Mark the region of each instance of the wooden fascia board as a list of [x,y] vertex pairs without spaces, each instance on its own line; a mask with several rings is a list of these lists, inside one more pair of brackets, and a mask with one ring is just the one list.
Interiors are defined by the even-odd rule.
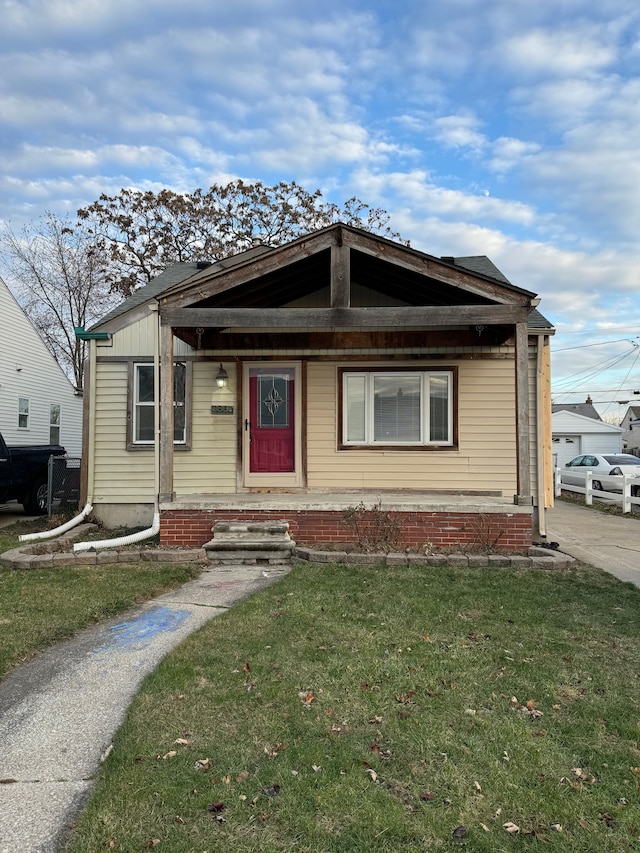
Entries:
[[404,328],[417,327],[441,327],[467,325],[484,325],[526,323],[528,310],[526,305],[490,305],[360,308],[296,309],[277,308],[271,309],[223,308],[168,308],[162,305],[160,311],[162,324],[183,328],[347,328],[370,327]]
[[377,240],[375,235],[366,235],[360,232],[345,229],[344,240],[345,245],[374,257],[397,265],[406,269],[477,295],[503,302],[527,305],[536,294],[484,278],[462,267],[447,264],[434,257],[419,253],[388,241]]
[[160,299],[162,305],[170,307],[193,304],[263,276],[328,249],[336,243],[335,232],[325,232],[277,249],[270,253],[251,260],[236,267],[226,268],[217,270],[215,264],[180,285],[169,293],[164,294]]
[[147,302],[139,304],[128,311],[103,323],[96,324],[90,331],[105,331],[114,334],[140,321],[148,318],[150,314],[150,308],[157,303],[156,298],[150,298]]

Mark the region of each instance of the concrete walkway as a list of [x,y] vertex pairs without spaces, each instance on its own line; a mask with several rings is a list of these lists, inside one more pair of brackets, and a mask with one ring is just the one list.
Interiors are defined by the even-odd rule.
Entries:
[[96,771],[144,677],[158,665],[162,658],[187,636],[243,598],[284,576],[286,567],[227,566],[205,569],[199,578],[109,622],[91,628],[70,640],[55,646],[11,672],[0,683],[0,853],[52,853],[63,849],[68,827],[87,799]]
[[619,516],[609,515],[592,508],[562,501],[558,501],[555,507],[547,512],[547,541],[557,541],[560,545],[560,550],[583,562],[588,563],[604,570],[623,581],[629,582],[640,587],[640,519],[638,515]]

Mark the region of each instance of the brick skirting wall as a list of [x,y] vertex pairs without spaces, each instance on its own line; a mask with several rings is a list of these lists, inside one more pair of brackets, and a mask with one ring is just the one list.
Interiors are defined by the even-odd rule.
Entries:
[[[424,512],[393,512],[389,514],[401,523],[405,548],[420,549],[427,543],[437,548],[449,548],[460,546],[467,548],[491,546],[493,550],[508,552],[526,551],[532,545],[532,516],[528,513]],[[212,539],[212,526],[218,521],[287,521],[290,526],[290,535],[297,544],[313,546],[355,542],[354,535],[344,522],[340,511],[293,510],[238,510],[169,509],[161,511],[160,544],[164,546],[199,547]]]

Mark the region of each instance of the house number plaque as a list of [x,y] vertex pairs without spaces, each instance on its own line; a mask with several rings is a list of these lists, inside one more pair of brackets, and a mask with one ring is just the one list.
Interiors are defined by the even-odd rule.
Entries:
[[228,405],[211,405],[211,414],[234,414],[234,406]]

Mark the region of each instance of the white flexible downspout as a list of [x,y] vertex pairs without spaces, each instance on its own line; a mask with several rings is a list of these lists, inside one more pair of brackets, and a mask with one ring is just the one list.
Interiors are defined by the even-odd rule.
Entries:
[[132,544],[150,538],[159,532],[160,526],[160,517],[159,512],[154,512],[153,522],[151,527],[126,536],[109,539],[76,543],[73,548],[74,552],[93,550]]
[[81,512],[76,516],[70,520],[55,528],[35,533],[25,534],[19,536],[19,541],[27,541],[50,538],[58,536],[66,532],[79,524],[89,515],[93,508],[91,504],[87,502]]
[[543,363],[543,353],[546,340],[546,336],[540,335],[538,339],[536,374],[536,421],[537,443],[537,489],[538,511],[538,527],[541,538],[546,538],[545,480],[544,439],[544,425],[542,391]]
[[88,445],[85,449],[87,460],[87,496],[85,506],[79,514],[56,528],[36,533],[26,534],[19,536],[19,541],[30,541],[55,537],[64,533],[81,523],[92,511],[94,475],[94,452],[96,409],[95,391],[96,385],[95,381],[96,369],[96,350],[97,344],[96,340],[89,340],[89,408]]
[[160,526],[159,499],[159,482],[160,476],[159,472],[160,452],[160,366],[159,343],[159,331],[160,317],[157,302],[149,306],[150,310],[155,311],[157,320],[154,326],[154,415],[155,431],[154,454],[154,487],[155,491],[154,504],[154,513],[151,527],[126,536],[86,542],[74,543],[74,552],[79,552],[128,545],[151,538],[159,532]]

